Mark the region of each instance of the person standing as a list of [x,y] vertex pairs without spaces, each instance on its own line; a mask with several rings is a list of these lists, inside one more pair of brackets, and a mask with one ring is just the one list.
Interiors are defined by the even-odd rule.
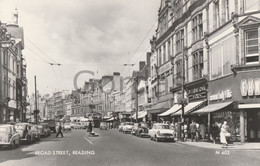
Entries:
[[92,122],[90,120],[89,125],[89,131],[91,134],[92,130]]
[[62,138],[63,136],[61,123],[59,123],[57,135],[56,133],[56,137],[60,136],[59,135],[60,133]]
[[193,143],[194,137],[197,143],[196,135],[197,127],[195,122],[194,121],[193,119],[191,125],[190,123],[190,127],[189,130],[190,128],[191,139]]
[[206,132],[206,127],[202,122],[199,127],[199,131],[203,141],[205,140]]
[[216,137],[218,136],[219,132],[219,128],[217,124],[217,122],[216,122],[212,125],[211,132],[211,138],[214,144],[216,143]]
[[227,137],[230,137],[231,135],[229,132],[229,126],[228,126],[226,121],[225,120],[221,128],[220,135],[220,141],[224,146],[228,146],[227,139]]

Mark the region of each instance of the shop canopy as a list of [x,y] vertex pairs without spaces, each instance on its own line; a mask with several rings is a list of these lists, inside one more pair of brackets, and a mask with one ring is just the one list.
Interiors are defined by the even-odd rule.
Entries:
[[[197,102],[192,102],[186,105],[184,109],[184,114],[187,114],[194,110],[203,104],[205,101],[199,101]],[[181,116],[182,112],[181,108],[180,110],[172,114],[172,116]]]
[[171,108],[171,107],[168,101],[164,102],[158,103],[155,105],[151,106],[151,108],[147,108],[146,110],[149,115],[149,113],[152,114],[161,113]]
[[106,120],[107,122],[114,121],[116,119],[113,117],[109,118],[111,119]]
[[176,112],[177,111],[181,109],[181,105],[180,104],[176,104],[168,110],[158,115],[159,116],[167,116],[171,114]]
[[[142,111],[138,112],[138,119],[143,118],[147,115],[147,111]],[[136,119],[136,113],[131,117],[134,119]]]
[[232,104],[234,102],[232,101],[230,102],[226,102],[222,103],[212,104],[198,110],[191,113],[192,114],[206,114],[220,110]]

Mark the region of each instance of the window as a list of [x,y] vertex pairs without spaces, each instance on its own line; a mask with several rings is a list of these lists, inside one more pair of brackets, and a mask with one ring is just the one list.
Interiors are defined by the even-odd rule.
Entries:
[[221,41],[213,46],[212,47],[209,52],[210,56],[211,70],[210,75],[211,73],[211,79],[219,78],[220,77],[232,73],[231,69],[231,65],[236,63],[236,39],[234,35],[232,35],[232,36],[226,39]]
[[16,91],[15,80],[13,83],[13,99],[16,100]]
[[163,63],[167,62],[166,61],[166,45],[163,45]]
[[258,0],[244,0],[245,10],[247,12],[257,11],[260,10],[260,1]]
[[171,41],[169,39],[168,44],[168,60],[170,60],[172,55],[171,52],[171,47],[172,49],[171,45]]
[[6,50],[4,50],[4,65],[7,65],[8,59],[8,51]]
[[180,86],[182,83],[182,78],[183,80],[182,73],[182,60],[178,60],[180,61],[176,61],[176,76],[175,74],[176,77],[175,86]]
[[194,53],[193,53],[192,57],[193,55],[193,80],[198,80],[196,79],[202,78],[203,64],[203,52],[202,50]]
[[184,30],[179,30],[181,31],[177,32],[176,37],[176,54],[181,53],[183,48],[184,42]]
[[196,42],[198,40],[200,40],[203,36],[203,25],[202,18],[202,14],[199,14],[193,18],[192,21],[192,32],[193,40],[191,41]]
[[258,42],[259,42],[258,39],[258,29],[254,29],[254,30],[247,31],[245,34],[245,52],[246,64],[252,64],[259,63],[259,59]]
[[158,52],[159,64],[160,66],[162,63],[162,58],[161,53],[161,49],[159,49]]
[[214,9],[213,10],[214,14],[213,12],[214,16],[213,15],[214,18],[214,23],[213,28],[216,29],[220,26],[220,21],[219,6],[219,1],[215,1],[217,2],[214,2]]

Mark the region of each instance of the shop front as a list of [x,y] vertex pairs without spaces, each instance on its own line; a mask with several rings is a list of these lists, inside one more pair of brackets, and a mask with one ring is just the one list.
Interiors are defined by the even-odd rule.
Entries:
[[230,75],[220,79],[209,81],[209,89],[208,106],[207,106],[192,113],[198,115],[207,115],[209,122],[209,129],[213,123],[218,123],[220,127],[223,121],[227,121],[231,131],[232,137],[230,138],[234,141],[247,142],[260,142],[260,72],[256,70],[257,71],[248,71],[238,72],[234,75]]

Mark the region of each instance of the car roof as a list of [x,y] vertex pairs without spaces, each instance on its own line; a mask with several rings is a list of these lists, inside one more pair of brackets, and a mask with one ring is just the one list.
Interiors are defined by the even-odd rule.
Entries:
[[30,125],[30,123],[17,123],[14,125]]
[[13,125],[7,124],[2,124],[4,125],[0,125],[0,127],[13,127]]

